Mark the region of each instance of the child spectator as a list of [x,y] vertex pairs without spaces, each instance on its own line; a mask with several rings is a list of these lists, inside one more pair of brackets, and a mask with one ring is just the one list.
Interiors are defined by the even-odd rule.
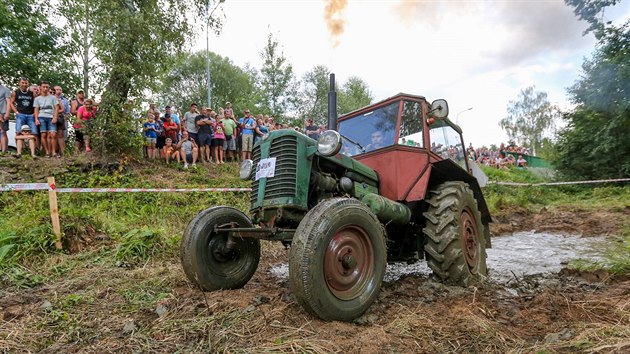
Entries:
[[214,131],[214,137],[212,141],[212,145],[213,155],[215,160],[217,164],[221,164],[225,163],[224,158],[224,151],[223,149],[226,138],[225,135],[225,127],[223,121],[225,116],[219,115],[216,120],[212,127]]
[[158,127],[153,113],[148,113],[147,115],[148,121],[143,124],[143,128],[145,136],[147,148],[147,154],[149,159],[155,159],[157,155],[156,152],[157,135]]
[[169,138],[167,138],[165,142],[165,146],[163,150],[162,151],[162,159],[163,157],[168,165],[172,159],[176,159],[178,164],[179,164],[180,160],[180,152],[174,148],[176,147],[174,146],[173,145],[173,141]]
[[29,148],[33,159],[37,159],[35,153],[35,149],[36,141],[35,137],[31,132],[30,125],[26,124],[21,127],[21,134],[15,136],[16,142],[17,153],[15,157],[20,159],[24,143],[24,142],[28,142]]
[[526,168],[527,166],[527,161],[521,156],[523,155],[519,155],[517,161],[517,167],[522,168]]

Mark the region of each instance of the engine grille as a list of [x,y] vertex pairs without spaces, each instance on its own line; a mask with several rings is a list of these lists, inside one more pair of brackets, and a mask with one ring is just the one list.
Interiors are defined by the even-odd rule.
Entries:
[[[287,197],[294,198],[296,194],[297,160],[297,138],[294,136],[282,136],[272,140],[269,155],[261,157],[261,148],[259,144],[252,153],[253,162],[256,167],[261,158],[276,157],[276,165],[275,176],[267,179],[264,194],[263,202],[272,199]],[[258,207],[257,202],[258,191],[261,180],[252,182],[252,191],[250,200],[252,209]]]

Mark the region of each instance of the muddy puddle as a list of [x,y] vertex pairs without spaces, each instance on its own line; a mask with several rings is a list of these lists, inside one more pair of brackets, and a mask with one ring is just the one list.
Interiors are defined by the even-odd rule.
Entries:
[[[488,256],[487,261],[490,279],[505,284],[516,278],[528,275],[555,273],[559,271],[571,261],[576,259],[593,260],[601,259],[610,245],[611,240],[603,237],[583,237],[575,235],[564,235],[532,232],[520,232],[509,235],[493,237],[492,242],[493,248],[487,250]],[[430,275],[431,271],[423,260],[413,264],[397,263],[389,264],[384,278],[384,282],[393,282],[404,276],[417,276],[426,277]],[[270,267],[269,272],[279,279],[288,278],[288,263],[279,263]]]

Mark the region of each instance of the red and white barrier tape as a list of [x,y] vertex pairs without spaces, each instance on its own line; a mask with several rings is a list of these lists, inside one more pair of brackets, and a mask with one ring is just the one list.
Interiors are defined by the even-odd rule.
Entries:
[[[153,192],[250,192],[252,188],[192,188],[188,189],[180,188],[170,188],[166,189],[150,188],[57,188],[55,184],[41,183],[21,183],[17,184],[10,184],[0,185],[0,192],[9,191],[23,191],[46,190],[55,190],[60,193],[131,193],[144,192],[148,193]],[[630,182],[630,178],[623,178],[621,179],[595,180],[581,181],[557,182],[531,183],[505,182],[489,181],[488,184],[504,185],[509,186],[543,186],[566,185],[588,184],[601,183],[626,182]]]
[[146,192],[250,192],[252,188],[193,188],[189,189],[179,188],[160,189],[154,188],[58,188],[53,184],[50,185],[46,183],[25,183],[21,184],[12,184],[0,185],[0,192],[5,191],[22,191],[45,190],[55,190],[60,193],[123,193]]
[[166,189],[146,188],[58,188],[56,192],[63,193],[116,193],[120,192],[125,193],[148,192],[250,192],[252,188],[193,188],[189,189],[177,188]]
[[630,182],[630,178],[622,178],[620,179],[594,180],[580,181],[556,182],[529,183],[507,182],[489,181],[488,184],[492,184],[512,186],[543,186],[566,185],[588,184],[603,183],[626,182]]
[[3,191],[22,191],[43,190],[48,190],[50,186],[46,183],[20,183],[18,184],[10,184],[0,185],[0,192]]

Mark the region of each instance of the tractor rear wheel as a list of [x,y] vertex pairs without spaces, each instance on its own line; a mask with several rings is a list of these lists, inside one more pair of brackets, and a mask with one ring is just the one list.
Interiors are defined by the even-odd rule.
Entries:
[[207,209],[198,214],[189,224],[182,239],[180,250],[180,258],[185,274],[189,280],[207,291],[222,289],[233,289],[242,287],[251,279],[257,268],[260,257],[260,241],[252,238],[229,238],[226,233],[215,233],[215,227],[253,227],[249,218],[239,210],[223,206],[218,206]]
[[429,208],[424,214],[426,221],[426,225],[423,231],[426,237],[425,251],[428,265],[439,279],[447,283],[466,286],[482,281],[487,277],[486,252],[484,233],[484,228],[475,198],[469,186],[463,182],[450,181],[442,184],[430,191],[431,196],[427,201]]
[[334,198],[322,202],[309,211],[300,224],[292,241],[289,264],[289,279],[291,288],[298,302],[309,312],[325,320],[351,321],[364,313],[375,300],[380,290],[385,271],[387,260],[384,229],[376,217],[367,206],[355,199],[343,198]]

